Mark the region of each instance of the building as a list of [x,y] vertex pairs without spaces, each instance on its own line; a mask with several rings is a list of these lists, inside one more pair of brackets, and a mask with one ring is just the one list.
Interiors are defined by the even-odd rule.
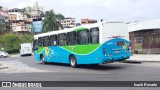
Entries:
[[151,54],[160,54],[160,20],[153,20],[149,21],[137,22],[130,23],[128,24],[128,28],[130,36],[130,40],[132,47],[134,53]]
[[72,18],[71,17],[67,18],[63,19],[65,20],[61,20],[61,24],[62,24],[64,28],[72,28],[76,26],[75,19],[76,18]]
[[43,18],[44,16],[44,9],[41,5],[40,7],[36,1],[33,6],[34,7],[28,6],[24,8],[24,9],[27,14],[30,15],[30,18],[35,19]]
[[33,19],[32,24],[33,29],[32,29],[34,33],[34,34],[38,34],[42,32],[42,28],[43,24],[42,18],[38,18],[40,19]]
[[33,11],[25,12],[29,14],[30,14],[32,19],[44,18],[42,17],[46,16],[44,14],[44,12],[37,10],[31,10]]
[[32,32],[32,25],[31,21],[33,20],[29,20],[31,19],[27,17],[27,14],[26,14],[24,9],[20,9],[14,8],[15,9],[10,9],[9,12],[9,17],[11,24],[12,25],[10,25],[13,32],[18,32],[16,33],[24,34],[30,32]]
[[29,32],[31,32],[32,31],[32,27],[31,22],[29,22],[25,20],[14,20],[16,21],[12,21],[12,29],[15,33],[16,32],[23,34]]
[[9,15],[10,18],[11,16],[10,20],[14,14],[14,17],[16,14],[16,20],[26,20],[27,18],[27,14],[23,12],[25,12],[24,9],[12,8],[14,9],[11,9],[8,11]]
[[1,28],[0,32],[6,32],[10,30],[10,26],[9,17],[7,9],[1,6],[0,7],[0,30]]
[[85,19],[81,19],[81,24],[88,24],[97,23],[97,20],[94,20],[86,18]]

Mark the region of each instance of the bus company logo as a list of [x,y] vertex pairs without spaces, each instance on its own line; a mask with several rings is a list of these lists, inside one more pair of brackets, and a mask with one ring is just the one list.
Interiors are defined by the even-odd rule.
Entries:
[[12,87],[11,84],[11,82],[2,82],[2,87]]
[[51,50],[51,54],[53,55],[54,54],[54,50]]

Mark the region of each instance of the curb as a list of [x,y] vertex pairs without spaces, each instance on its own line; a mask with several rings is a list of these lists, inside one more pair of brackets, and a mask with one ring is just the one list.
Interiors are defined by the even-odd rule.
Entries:
[[2,69],[7,69],[9,67],[0,67],[0,71]]
[[141,61],[129,60],[124,60],[126,61],[122,61],[122,63],[126,63],[137,64],[141,64],[142,62]]
[[140,60],[136,61],[138,60],[126,60],[122,62],[125,63],[134,63],[138,64],[145,63],[160,63],[160,61],[155,60],[151,61]]
[[20,55],[10,55],[7,57],[20,57]]
[[3,69],[7,69],[9,67],[1,67],[2,64],[0,62],[0,70]]

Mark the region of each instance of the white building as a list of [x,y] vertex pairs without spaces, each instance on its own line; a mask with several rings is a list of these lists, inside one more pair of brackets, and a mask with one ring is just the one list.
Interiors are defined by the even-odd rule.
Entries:
[[9,15],[12,29],[14,32],[23,33],[21,34],[25,33],[33,31],[32,30],[32,25],[31,21],[27,16],[27,15],[24,10],[25,9],[21,9],[13,8],[15,9],[10,9],[9,11]]
[[151,54],[160,54],[160,20],[151,20],[149,21],[136,22],[130,23],[128,24],[128,28],[130,36],[130,41],[133,47],[133,51],[136,53]]
[[62,24],[64,28],[71,28],[76,26],[75,18],[68,17],[70,18],[66,18],[63,20],[61,20],[61,24]]
[[137,31],[141,30],[152,29],[160,29],[160,19],[158,20],[154,20],[146,21],[138,22],[138,21],[131,23],[128,24],[128,28],[129,32]]
[[10,9],[8,13],[11,14],[13,14],[17,16],[17,20],[26,20],[27,19],[27,15],[25,14],[23,9],[19,9],[15,8],[14,9]]

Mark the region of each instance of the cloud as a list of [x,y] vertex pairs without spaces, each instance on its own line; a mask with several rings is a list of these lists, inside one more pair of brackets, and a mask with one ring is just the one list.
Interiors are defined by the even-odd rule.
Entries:
[[30,5],[28,6],[33,6],[33,3],[37,1],[39,5],[44,6],[45,10],[53,9],[57,13],[61,13],[65,15],[67,17],[74,17],[78,19],[79,21],[81,18],[85,18],[87,17],[92,19],[96,19],[100,20],[102,18],[107,21],[134,21],[138,20],[138,21],[154,19],[158,19],[160,18],[160,14],[159,9],[160,11],[160,4],[159,6],[160,0],[0,0],[0,2],[2,5],[3,6],[12,8],[17,7],[21,8]]

